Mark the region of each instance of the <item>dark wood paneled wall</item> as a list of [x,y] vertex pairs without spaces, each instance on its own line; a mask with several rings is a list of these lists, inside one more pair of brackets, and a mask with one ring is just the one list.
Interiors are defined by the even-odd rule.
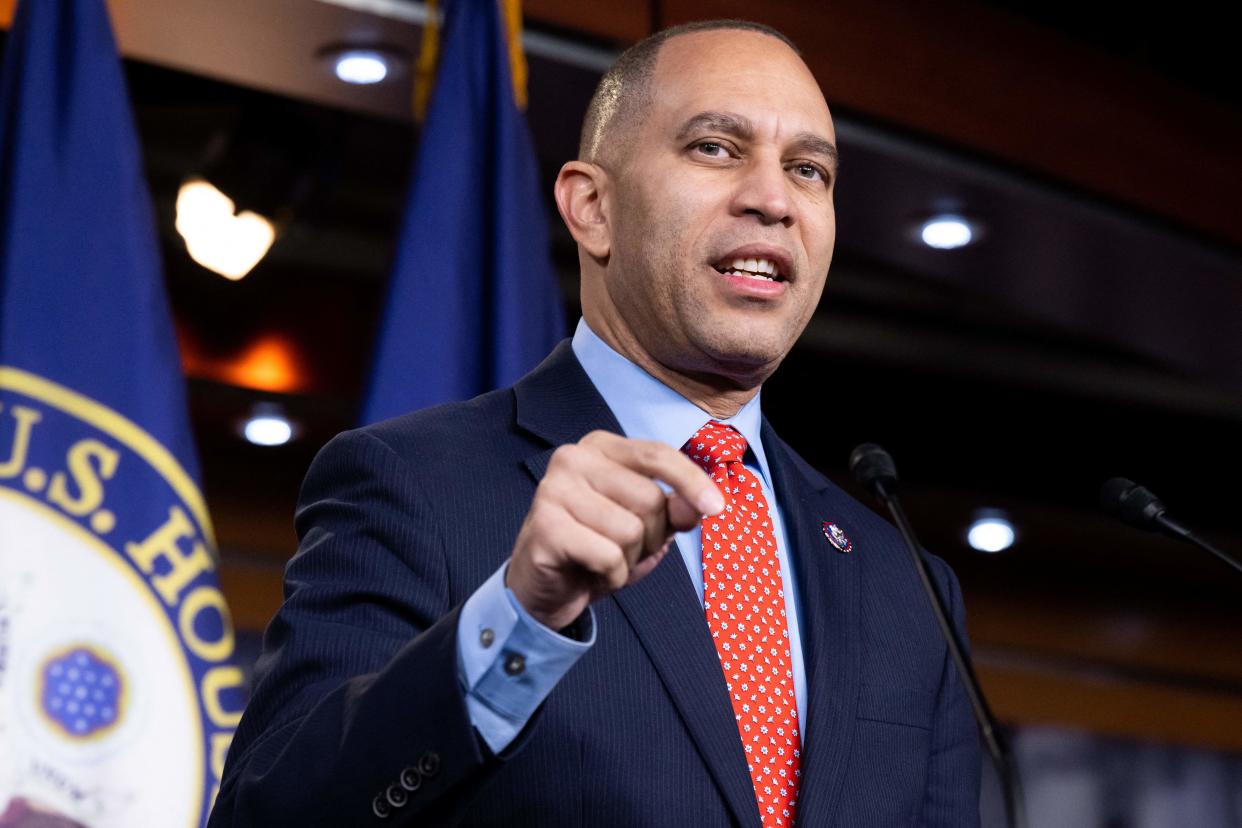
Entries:
[[[1119,201],[1215,239],[1242,244],[1242,213],[1235,202],[1242,185],[1242,113],[1079,44],[1058,33],[977,3],[960,0],[897,3],[892,0],[773,0],[760,4],[728,0],[659,0],[660,25],[712,18],[748,18],[772,25],[796,39],[831,104],[1005,162],[1106,199]],[[649,31],[654,22],[651,3],[633,1],[586,5],[572,0],[526,0],[527,18],[627,44]]]

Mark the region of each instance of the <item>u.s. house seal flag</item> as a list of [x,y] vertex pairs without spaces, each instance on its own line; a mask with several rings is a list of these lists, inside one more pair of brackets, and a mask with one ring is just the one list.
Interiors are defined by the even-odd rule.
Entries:
[[233,632],[215,573],[215,552],[188,425],[182,377],[161,275],[153,220],[119,59],[102,0],[21,0],[6,43],[0,86],[0,827],[27,824],[122,828],[204,824],[242,702],[242,675],[232,662]]

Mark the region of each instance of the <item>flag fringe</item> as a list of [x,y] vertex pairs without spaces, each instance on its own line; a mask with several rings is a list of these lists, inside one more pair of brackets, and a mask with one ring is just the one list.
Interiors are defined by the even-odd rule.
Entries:
[[[428,17],[423,29],[422,43],[415,71],[413,95],[413,109],[416,122],[423,123],[425,119],[435,81],[439,61],[441,21],[438,0],[427,0]],[[528,67],[521,41],[522,17],[520,0],[496,0],[500,5],[505,28],[514,98],[518,111],[525,111],[528,103]]]

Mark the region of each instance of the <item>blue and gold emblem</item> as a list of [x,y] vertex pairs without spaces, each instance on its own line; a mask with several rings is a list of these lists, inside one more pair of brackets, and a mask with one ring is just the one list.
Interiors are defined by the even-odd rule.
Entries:
[[[219,782],[224,757],[242,708],[242,673],[233,662],[234,637],[223,595],[218,587],[211,529],[199,489],[183,467],[154,437],[111,408],[36,375],[0,365],[0,732],[7,734],[0,766],[0,810],[15,797],[41,804],[93,828],[141,825],[202,826]],[[156,767],[161,784],[149,784]]]

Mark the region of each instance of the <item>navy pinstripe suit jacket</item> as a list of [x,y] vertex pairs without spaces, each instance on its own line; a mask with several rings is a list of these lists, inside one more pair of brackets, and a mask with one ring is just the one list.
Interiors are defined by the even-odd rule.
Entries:
[[[757,809],[719,663],[690,580],[675,549],[647,579],[596,603],[597,641],[554,690],[513,745],[494,757],[472,730],[456,675],[457,608],[506,559],[553,449],[597,429],[620,429],[565,342],[515,387],[339,435],[322,450],[306,476],[296,522],[302,545],[286,570],[286,600],[267,631],[253,695],[235,738],[210,826],[504,825],[509,826],[758,826]],[[808,826],[977,826],[980,755],[973,715],[896,530],[803,462],[764,422],[762,433],[800,584],[808,687],[799,822]],[[933,568],[961,626],[962,608],[957,583],[947,566],[935,558]],[[838,522],[854,540],[851,554],[837,553],[821,534],[825,518]]]

